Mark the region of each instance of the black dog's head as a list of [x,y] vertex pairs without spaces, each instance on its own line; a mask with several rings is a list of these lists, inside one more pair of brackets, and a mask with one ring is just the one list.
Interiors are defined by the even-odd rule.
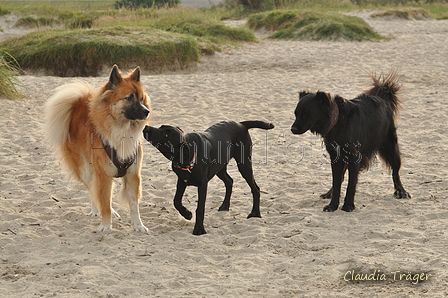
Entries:
[[166,125],[163,125],[159,128],[155,128],[150,126],[146,126],[143,131],[144,138],[160,151],[166,158],[180,165],[187,165],[190,161],[190,149],[183,132],[180,128]]
[[295,115],[296,119],[291,128],[292,134],[302,134],[309,130],[314,133],[317,133],[321,135],[325,135],[330,124],[330,108],[332,101],[331,97],[328,93],[322,92],[313,93],[305,92],[300,92],[299,101],[295,110]]

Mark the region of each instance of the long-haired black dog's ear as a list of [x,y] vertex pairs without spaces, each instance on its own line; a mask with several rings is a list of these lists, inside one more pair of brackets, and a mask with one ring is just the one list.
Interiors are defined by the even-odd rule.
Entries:
[[316,94],[316,99],[320,101],[322,103],[330,103],[331,101],[331,96],[330,94],[326,92],[318,91]]
[[303,92],[299,92],[299,99],[300,99],[309,94],[311,93],[307,91],[301,91]]

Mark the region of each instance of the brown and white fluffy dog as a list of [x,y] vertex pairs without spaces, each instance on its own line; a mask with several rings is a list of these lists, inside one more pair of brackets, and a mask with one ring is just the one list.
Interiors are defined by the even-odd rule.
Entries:
[[136,69],[124,77],[115,64],[111,72],[109,81],[96,90],[90,85],[83,83],[72,83],[61,86],[56,89],[56,94],[49,99],[45,106],[46,116],[45,128],[48,140],[52,144],[60,159],[63,166],[71,176],[85,185],[90,192],[91,202],[91,216],[101,215],[101,223],[97,231],[105,231],[112,228],[112,213],[119,216],[112,208],[112,198],[113,178],[122,177],[122,186],[119,196],[120,200],[130,208],[130,215],[134,230],[147,233],[148,229],[141,222],[138,203],[141,196],[141,180],[142,148],[141,141],[143,128],[149,122],[150,106],[149,98],[145,93],[140,82],[140,68]]

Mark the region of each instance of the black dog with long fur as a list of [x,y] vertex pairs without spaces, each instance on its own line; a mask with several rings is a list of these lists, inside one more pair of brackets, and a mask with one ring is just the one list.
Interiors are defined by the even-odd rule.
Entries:
[[359,171],[368,168],[371,160],[377,152],[392,170],[392,174],[395,190],[395,198],[409,198],[410,196],[403,187],[400,179],[399,172],[401,165],[401,161],[397,137],[395,121],[399,107],[400,101],[397,96],[400,90],[397,73],[393,70],[390,74],[377,77],[370,75],[373,80],[373,87],[354,99],[347,100],[337,95],[333,97],[329,94],[324,92],[311,93],[307,92],[301,92],[299,102],[295,110],[296,119],[291,129],[293,134],[302,134],[309,130],[313,133],[323,136],[326,148],[330,155],[331,161],[333,182],[332,189],[320,197],[325,198],[331,198],[330,204],[324,207],[324,211],[332,212],[338,209],[342,182],[347,168],[349,172],[349,179],[345,199],[342,210],[349,212],[355,210],[354,199]]
[[250,187],[253,197],[253,208],[248,217],[260,217],[260,190],[254,179],[252,168],[251,157],[252,142],[248,130],[249,128],[273,129],[273,124],[260,121],[246,121],[239,123],[231,121],[223,121],[212,126],[203,132],[184,134],[180,128],[165,125],[158,128],[146,126],[143,133],[146,140],[150,142],[167,158],[172,161],[172,169],[178,175],[177,188],[174,199],[174,205],[183,217],[190,220],[193,214],[182,205],[182,198],[186,187],[192,185],[198,187],[198,205],[196,211],[196,220],[193,232],[194,236],[206,233],[203,225],[208,182],[216,175],[224,182],[226,189],[225,198],[218,211],[229,211],[233,180],[227,173],[227,166],[230,159],[235,158],[239,171]]

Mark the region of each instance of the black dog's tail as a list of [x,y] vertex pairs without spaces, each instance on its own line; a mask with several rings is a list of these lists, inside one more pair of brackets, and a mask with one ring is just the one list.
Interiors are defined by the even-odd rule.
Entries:
[[240,123],[248,129],[254,128],[258,128],[268,130],[274,128],[274,126],[272,123],[268,123],[263,121],[244,121]]
[[397,95],[402,91],[400,85],[398,81],[399,78],[397,70],[393,69],[390,73],[386,75],[387,74],[382,73],[377,77],[373,74],[368,73],[373,80],[373,87],[365,92],[367,95],[376,96],[381,98],[386,101],[390,103],[393,110],[395,114],[397,113],[400,108],[401,102]]

